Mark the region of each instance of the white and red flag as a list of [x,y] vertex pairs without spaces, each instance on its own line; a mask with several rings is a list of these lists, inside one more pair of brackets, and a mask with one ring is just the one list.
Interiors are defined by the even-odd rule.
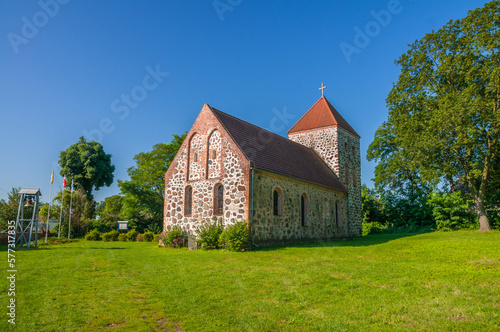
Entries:
[[66,175],[65,177],[64,175],[63,182],[63,187],[64,189],[67,185]]

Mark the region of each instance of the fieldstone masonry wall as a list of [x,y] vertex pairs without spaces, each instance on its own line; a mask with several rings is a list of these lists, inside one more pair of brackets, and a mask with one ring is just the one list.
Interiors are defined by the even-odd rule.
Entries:
[[[265,172],[256,170],[254,176],[254,196],[253,231],[254,241],[258,244],[296,242],[316,240],[329,240],[348,237],[347,222],[347,203],[346,194],[304,182]],[[283,195],[283,212],[281,216],[274,216],[273,211],[273,191],[276,187],[281,188]],[[309,226],[302,226],[301,219],[301,197],[304,193],[307,195],[309,207]],[[337,223],[337,215],[336,206],[340,207],[339,218]]]
[[[164,229],[170,229],[174,226],[178,226],[188,234],[196,234],[197,227],[208,221],[212,221],[214,217],[223,219],[225,225],[248,219],[249,203],[248,191],[249,185],[248,172],[249,166],[239,150],[232,144],[231,140],[212,113],[204,107],[180,149],[166,174],[164,217]],[[220,216],[215,214],[214,203],[214,189],[217,184],[223,184],[223,212]],[[192,187],[192,215],[184,215],[185,194],[187,185]],[[189,175],[186,173],[189,168]]]
[[[352,236],[361,236],[361,207],[360,150],[359,137],[335,126],[290,134],[289,139],[314,149],[348,189],[349,194],[263,171],[255,170],[253,182],[254,186],[253,219],[252,233],[254,241],[258,244],[297,242],[316,240],[329,240]],[[206,104],[199,115],[165,176],[164,229],[168,230],[177,225],[188,234],[196,234],[199,226],[215,217],[222,218],[225,225],[232,224],[238,221],[250,221],[251,201],[250,197],[251,191],[250,162],[244,155]],[[223,214],[217,215],[214,207],[215,187],[219,184],[223,185]],[[303,226],[301,222],[301,197],[304,193],[308,206],[308,226]],[[191,214],[185,216],[185,194],[188,187],[192,187],[192,205]],[[281,194],[279,216],[274,215],[273,202],[273,193],[276,187]]]
[[361,200],[361,188],[360,143],[359,139],[348,132],[338,127],[339,157],[340,171],[339,176],[343,184],[348,188],[349,198],[350,224],[351,223],[352,236],[362,236],[362,223]]
[[348,188],[349,194],[349,218],[351,225],[351,236],[362,236],[361,195],[361,186],[360,145],[359,138],[337,126],[310,130],[302,132],[290,134],[289,139],[314,149],[318,154],[337,175],[343,184]]
[[221,166],[222,162],[221,158],[222,146],[222,141],[220,132],[217,130],[215,130],[211,133],[208,144],[207,158],[208,178],[213,179],[221,177],[222,173],[221,174],[222,168]]

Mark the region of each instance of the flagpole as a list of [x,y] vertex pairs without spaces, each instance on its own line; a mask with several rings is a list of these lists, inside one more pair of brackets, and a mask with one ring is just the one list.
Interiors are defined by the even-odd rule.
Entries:
[[49,229],[49,224],[50,214],[51,202],[52,186],[53,182],[54,170],[52,170],[51,178],[51,182],[49,198],[48,215],[47,213],[46,227],[45,244],[47,244],[48,235]]
[[66,185],[66,178],[64,174],[63,183],[62,195],[61,202],[60,216],[59,221],[58,238],[60,238],[61,224],[63,210],[64,198],[64,193]]
[[58,234],[58,238],[60,238],[61,224],[62,214],[63,210],[64,194],[65,189],[64,186],[62,190],[61,205],[59,221]]
[[68,239],[70,239],[70,229],[71,225],[72,207],[72,203],[73,185],[73,178],[72,181],[71,187],[70,200],[69,216],[68,233]]

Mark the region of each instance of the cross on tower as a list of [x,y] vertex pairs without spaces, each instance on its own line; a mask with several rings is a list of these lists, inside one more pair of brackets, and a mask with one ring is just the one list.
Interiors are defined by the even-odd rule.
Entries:
[[322,87],[318,89],[322,91],[322,98],[324,98],[324,89],[327,88],[327,87],[323,85],[323,81],[322,83]]

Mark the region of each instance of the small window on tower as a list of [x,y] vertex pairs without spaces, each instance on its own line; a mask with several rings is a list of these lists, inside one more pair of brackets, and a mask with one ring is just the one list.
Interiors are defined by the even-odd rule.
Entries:
[[194,154],[193,161],[196,162],[197,162],[197,153],[195,152]]
[[354,146],[352,147],[352,151],[353,157],[356,153],[356,150]]
[[357,185],[357,175],[356,168],[354,165],[353,170],[353,175],[352,173],[353,181],[353,186],[356,187]]
[[212,155],[212,159],[216,159],[216,150],[213,150]]

